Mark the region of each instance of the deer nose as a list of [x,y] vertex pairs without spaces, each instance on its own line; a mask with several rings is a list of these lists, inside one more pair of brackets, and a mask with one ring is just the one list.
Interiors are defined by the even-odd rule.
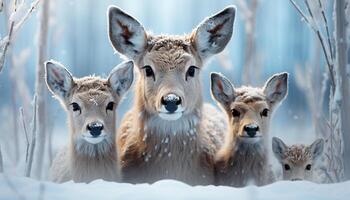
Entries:
[[161,102],[163,106],[164,104],[165,109],[170,113],[174,113],[178,108],[178,104],[179,106],[181,103],[181,97],[178,96],[174,94],[169,94],[167,95],[162,97]]
[[254,124],[248,124],[250,125],[245,125],[244,127],[244,131],[246,132],[249,137],[255,137],[257,132],[259,131],[259,126],[258,126]]
[[101,132],[103,129],[104,128],[102,123],[96,122],[91,122],[93,123],[89,123],[87,126],[87,129],[93,137],[97,137],[102,134],[101,133]]

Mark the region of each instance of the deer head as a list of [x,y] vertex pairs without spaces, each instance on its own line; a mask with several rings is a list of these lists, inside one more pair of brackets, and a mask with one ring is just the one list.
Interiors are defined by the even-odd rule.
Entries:
[[192,114],[197,108],[201,108],[202,104],[202,99],[200,79],[199,75],[203,66],[203,62],[213,55],[222,51],[230,40],[233,30],[233,24],[235,17],[235,7],[229,6],[222,11],[206,19],[190,34],[182,36],[167,36],[153,35],[145,30],[141,24],[135,19],[117,7],[111,6],[108,10],[108,31],[110,40],[115,50],[126,57],[133,60],[137,66],[140,76],[136,85],[137,97],[141,108],[147,113],[152,116],[158,116],[160,120],[171,121],[177,120],[184,116]]

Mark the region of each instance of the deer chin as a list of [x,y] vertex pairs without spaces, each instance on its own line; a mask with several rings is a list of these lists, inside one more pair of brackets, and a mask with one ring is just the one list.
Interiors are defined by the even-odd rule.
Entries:
[[86,132],[82,134],[83,139],[87,142],[91,144],[96,144],[100,143],[106,139],[106,133],[104,132],[102,132],[102,134],[96,137],[95,137],[91,135],[87,132]]
[[183,112],[184,112],[182,107],[180,105],[179,107],[176,111],[171,113],[171,112],[166,111],[166,110],[163,105],[158,113],[160,114],[158,114],[161,119],[168,121],[174,121],[179,119],[183,116]]
[[263,138],[262,135],[258,134],[256,136],[252,137],[247,135],[248,134],[244,134],[239,136],[240,140],[246,143],[252,144],[256,143],[261,142]]

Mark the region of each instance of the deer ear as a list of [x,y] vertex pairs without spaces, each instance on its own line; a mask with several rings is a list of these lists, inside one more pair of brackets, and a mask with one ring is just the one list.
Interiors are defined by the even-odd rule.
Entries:
[[266,82],[263,90],[265,95],[267,99],[273,106],[277,105],[287,96],[288,90],[288,73],[284,72],[285,73],[276,74],[274,75]]
[[74,83],[73,78],[71,74],[63,65],[58,62],[51,60],[46,62],[45,61],[46,75],[46,83],[50,91],[56,96],[62,99],[64,99],[69,96],[68,95]]
[[235,18],[236,9],[234,6],[230,6],[216,14],[212,16],[207,18],[193,31],[192,36],[192,41],[193,45],[198,52],[202,60],[204,60],[212,55],[216,54],[222,51],[226,46],[230,40],[233,32],[233,26]]
[[234,101],[235,97],[235,93],[234,88],[231,82],[224,76],[218,73],[211,73],[211,93],[212,97],[224,107],[228,107],[231,102]]
[[280,161],[283,159],[284,153],[287,148],[287,147],[284,142],[280,139],[276,137],[273,137],[272,142],[272,149],[274,154],[276,158]]
[[134,65],[132,61],[128,61],[120,64],[113,69],[110,74],[108,78],[108,81],[110,85],[117,94],[120,97],[124,95],[128,90],[131,86],[133,81],[134,76],[133,71],[133,67]]
[[311,151],[313,155],[313,159],[315,160],[319,158],[322,154],[324,149],[324,140],[322,139],[318,139],[313,143],[312,143],[310,147],[311,149]]
[[113,47],[120,53],[133,60],[136,60],[139,55],[141,55],[146,48],[147,42],[147,36],[145,31],[142,25],[135,19],[123,11],[119,8],[115,6],[110,6],[107,13],[108,19],[108,28],[109,38],[111,42]]

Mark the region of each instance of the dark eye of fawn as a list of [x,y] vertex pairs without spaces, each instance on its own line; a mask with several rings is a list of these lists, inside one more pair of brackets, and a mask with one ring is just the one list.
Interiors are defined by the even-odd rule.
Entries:
[[306,166],[306,170],[311,170],[311,164],[309,164]]
[[77,103],[73,102],[74,103],[71,103],[73,111],[75,112],[78,111],[81,113],[81,109],[79,105]]
[[188,77],[194,77],[195,76],[195,72],[197,67],[193,66],[190,66],[187,72],[186,73],[186,79],[187,81]]
[[107,105],[106,110],[108,110],[113,111],[114,107],[114,102],[109,102]]
[[143,68],[145,71],[146,77],[153,77],[154,81],[155,80],[155,76],[153,71],[151,67],[148,65],[144,66]]
[[240,112],[237,110],[236,109],[232,109],[232,113],[233,117],[239,117],[240,116]]
[[290,166],[287,164],[284,165],[285,170],[290,170]]
[[269,112],[269,110],[265,108],[261,113],[261,116],[267,117]]

